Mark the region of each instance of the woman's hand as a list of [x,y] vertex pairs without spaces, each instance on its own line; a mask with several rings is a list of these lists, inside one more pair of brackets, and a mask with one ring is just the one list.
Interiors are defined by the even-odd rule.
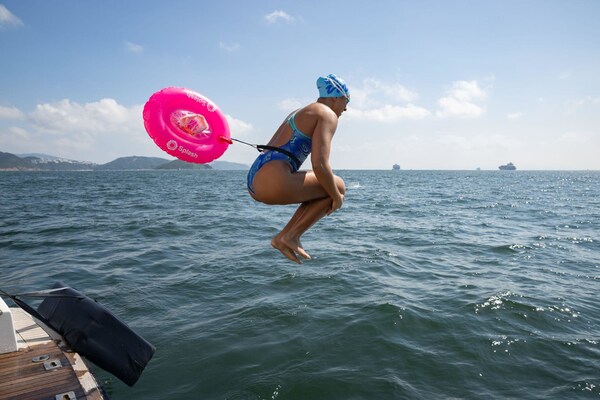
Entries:
[[328,215],[336,211],[341,208],[344,200],[344,195],[341,195],[340,193],[339,197],[335,198],[333,198],[331,208],[328,210],[327,215]]

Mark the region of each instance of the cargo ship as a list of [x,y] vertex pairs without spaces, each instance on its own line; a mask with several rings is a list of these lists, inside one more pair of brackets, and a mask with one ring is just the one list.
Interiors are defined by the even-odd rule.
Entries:
[[516,166],[511,162],[508,162],[510,163],[504,165],[500,165],[498,168],[501,170],[516,170]]

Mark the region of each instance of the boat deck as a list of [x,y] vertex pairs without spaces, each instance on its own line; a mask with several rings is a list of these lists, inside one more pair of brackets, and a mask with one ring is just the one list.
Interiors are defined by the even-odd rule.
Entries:
[[0,400],[71,400],[78,399],[101,400],[106,399],[95,379],[91,374],[82,358],[76,353],[70,352],[64,343],[53,339],[34,321],[30,315],[17,308],[11,308],[15,329],[17,336],[18,351],[0,355]]

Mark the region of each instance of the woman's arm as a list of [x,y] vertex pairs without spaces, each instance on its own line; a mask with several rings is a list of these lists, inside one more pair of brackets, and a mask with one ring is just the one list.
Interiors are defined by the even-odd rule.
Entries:
[[341,207],[343,202],[343,196],[338,189],[335,181],[334,174],[329,162],[330,153],[332,140],[337,128],[338,118],[336,114],[328,109],[319,113],[318,120],[312,138],[312,148],[311,159],[313,171],[321,185],[332,199],[333,203],[329,213],[335,211]]

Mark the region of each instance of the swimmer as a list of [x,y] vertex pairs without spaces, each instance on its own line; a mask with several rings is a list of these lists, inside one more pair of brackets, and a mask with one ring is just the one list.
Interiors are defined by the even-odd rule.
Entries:
[[[337,128],[339,118],[345,110],[350,100],[350,93],[344,81],[335,75],[331,74],[317,79],[319,95],[317,101],[295,111],[288,116],[277,130],[267,145],[275,147],[280,150],[267,150],[261,153],[251,167],[247,179],[248,191],[254,200],[271,205],[301,204],[284,228],[272,238],[271,245],[292,261],[301,264],[300,258],[307,259],[311,258],[301,245],[300,238],[307,230],[323,217],[336,211],[342,207],[346,188],[344,181],[333,173],[329,160],[332,140]],[[301,165],[310,154],[312,171],[298,171]]]

